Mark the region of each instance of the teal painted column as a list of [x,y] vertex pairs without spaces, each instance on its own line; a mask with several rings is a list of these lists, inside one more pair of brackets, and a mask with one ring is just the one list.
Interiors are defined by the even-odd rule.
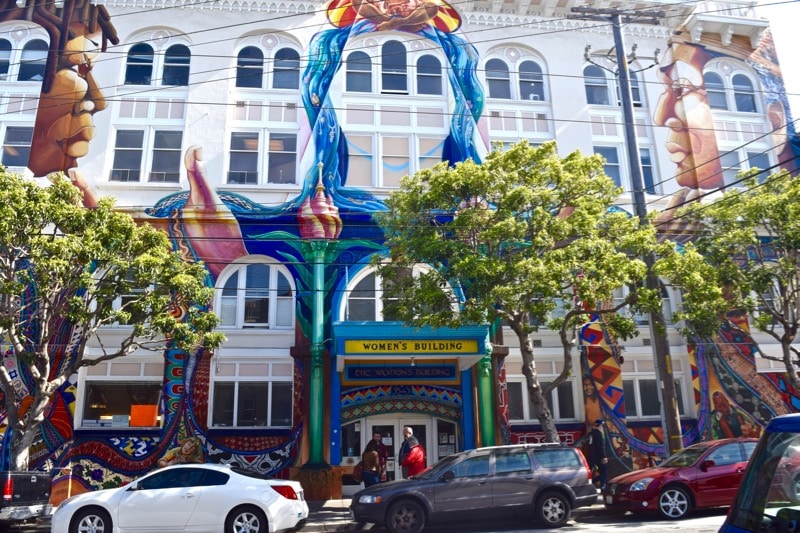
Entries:
[[324,402],[325,376],[323,360],[324,346],[324,276],[328,241],[322,240],[315,240],[308,243],[313,266],[313,291],[311,330],[311,365],[308,418],[309,454],[309,459],[304,467],[314,469],[329,468],[323,457],[323,423],[325,408]]
[[493,393],[493,387],[491,357],[487,355],[478,362],[477,367],[478,407],[478,413],[482,446],[491,446],[495,445],[495,424],[496,402]]

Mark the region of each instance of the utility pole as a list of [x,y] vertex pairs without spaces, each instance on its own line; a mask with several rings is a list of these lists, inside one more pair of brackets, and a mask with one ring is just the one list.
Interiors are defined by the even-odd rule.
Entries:
[[[625,134],[631,179],[633,204],[641,224],[649,224],[647,217],[639,146],[636,134],[628,59],[625,55],[625,48],[622,31],[622,23],[658,24],[658,19],[664,16],[663,12],[650,13],[643,15],[632,10],[600,9],[581,7],[573,7],[572,12],[581,14],[572,18],[610,22],[612,26],[616,56],[616,70],[625,126]],[[682,449],[682,437],[673,370],[663,311],[659,309],[650,313],[650,330],[662,409],[662,423],[666,450],[669,456]],[[655,258],[651,254],[644,258],[648,269],[645,284],[646,288],[661,294],[660,282],[651,269]]]

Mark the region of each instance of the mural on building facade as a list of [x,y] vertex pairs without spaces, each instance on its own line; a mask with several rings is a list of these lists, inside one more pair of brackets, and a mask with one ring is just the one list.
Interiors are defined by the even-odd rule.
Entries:
[[[329,239],[325,277],[326,327],[329,332],[337,291],[380,250],[381,237],[369,214],[382,209],[382,203],[367,192],[348,186],[348,144],[336,115],[338,96],[333,80],[342,67],[348,42],[371,32],[394,30],[415,34],[440,46],[448,62],[452,120],[441,158],[452,163],[470,158],[481,161],[488,150],[483,88],[477,76],[478,52],[458,32],[462,20],[455,8],[439,0],[385,0],[381,3],[354,0],[333,0],[327,8],[328,25],[313,36],[308,47],[308,63],[301,80],[307,142],[299,157],[304,186],[298,196],[278,206],[262,206],[241,195],[215,191],[205,171],[201,148],[188,148],[185,163],[190,191],[165,197],[148,211],[154,222],[162,225],[187,258],[205,261],[213,285],[227,265],[247,255],[261,255],[283,260],[297,284],[297,354],[308,349],[312,305],[308,294],[314,289],[307,240]],[[65,385],[52,407],[31,457],[37,467],[45,465],[57,471],[56,481],[76,481],[87,490],[115,485],[163,463],[181,459],[243,464],[271,474],[281,473],[298,459],[303,432],[306,373],[305,360],[297,356],[294,374],[294,424],[288,436],[248,437],[208,431],[208,399],[212,354],[165,353],[164,425],[157,435],[118,437],[73,437],[76,382]],[[95,58],[108,44],[119,41],[106,8],[81,0],[65,2],[63,8],[40,0],[29,0],[25,9],[4,0],[2,20],[30,20],[47,29],[51,42],[34,131],[30,168],[37,177],[64,170],[85,193],[87,205],[93,201],[89,177],[83,177],[77,167],[94,135],[92,115],[108,106],[92,75]],[[756,71],[764,88],[768,117],[772,122],[777,161],[797,162],[798,139],[787,110],[785,93],[769,33],[755,51],[736,36],[727,48],[707,34],[698,44],[678,31],[660,69],[666,87],[653,119],[670,130],[669,145],[681,189],[672,200],[672,207],[723,184],[710,107],[702,85],[702,67],[712,59],[726,57],[744,61]],[[684,427],[684,442],[721,435],[756,434],[765,420],[800,405],[800,400],[778,374],[756,374],[752,342],[733,329],[725,329],[714,339],[696,339],[691,352],[692,380],[697,421]],[[664,454],[660,427],[627,427],[619,349],[596,322],[582,330],[582,380],[587,420],[603,419],[619,465],[629,468],[651,464]],[[379,400],[387,412],[397,408],[383,384],[340,391],[346,417],[354,417],[366,403]],[[407,395],[414,398],[435,397],[446,405],[445,416],[457,421],[462,398],[456,389],[408,386]],[[502,434],[513,440],[528,438],[508,424],[506,395],[501,403]],[[664,232],[679,238],[682,228],[665,217],[659,222]],[[570,445],[581,434],[582,428],[570,429]],[[4,365],[14,364],[13,354],[4,355]],[[20,390],[24,393],[25,371],[21,368]],[[429,405],[419,402],[423,414]],[[500,367],[501,395],[504,381]]]

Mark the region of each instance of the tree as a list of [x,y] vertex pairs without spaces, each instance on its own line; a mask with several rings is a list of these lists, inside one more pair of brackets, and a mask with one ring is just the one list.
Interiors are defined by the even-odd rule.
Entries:
[[[166,234],[148,225],[139,225],[128,215],[116,210],[111,199],[101,199],[95,208],[87,209],[80,204],[82,193],[61,175],[45,188],[0,169],[0,338],[11,347],[4,357],[15,357],[31,396],[23,402],[14,389],[14,379],[5,364],[0,369],[0,386],[7,418],[7,431],[11,432],[9,469],[27,469],[28,451],[38,434],[49,400],[76,370],[141,350],[163,351],[167,346],[186,351],[218,347],[224,337],[214,331],[218,318],[207,310],[214,291],[205,285],[207,274],[202,264],[186,262],[173,250]],[[117,327],[113,343],[103,342],[103,325],[130,324],[121,336]],[[102,355],[90,359],[85,354],[87,345],[93,338],[102,349]]]
[[769,177],[762,183],[757,182],[756,173],[743,177],[742,189],[730,189],[712,201],[701,204],[697,201],[678,212],[679,221],[695,235],[683,253],[661,261],[658,270],[682,289],[683,304],[674,317],[685,321],[684,333],[691,340],[692,336],[707,337],[715,335],[724,321],[731,328],[741,330],[740,321],[731,320],[731,312],[746,312],[757,329],[769,335],[781,345],[781,357],[772,356],[760,349],[761,357],[783,362],[794,389],[800,390],[800,381],[796,369],[800,362],[800,349],[794,345],[800,320],[800,181],[785,171]]
[[[406,178],[387,200],[387,211],[378,215],[390,249],[390,260],[378,264],[378,271],[385,281],[385,308],[392,316],[412,325],[438,327],[504,321],[518,337],[529,395],[548,441],[558,442],[557,430],[544,396],[569,377],[576,328],[594,313],[602,315],[608,330],[619,338],[629,338],[637,333],[630,314],[615,312],[631,304],[638,312],[661,304],[657,295],[641,288],[647,267],[641,258],[656,245],[653,227],[641,225],[638,220],[612,207],[620,191],[603,172],[603,160],[598,156],[583,157],[578,151],[560,159],[552,142],[536,148],[523,141],[504,151],[493,151],[482,165],[468,160],[453,167],[441,165]],[[531,333],[544,323],[560,332],[564,359],[563,372],[543,389],[538,381]],[[566,317],[556,321],[547,319],[560,302],[568,302]],[[625,300],[611,307],[615,290],[627,286],[631,289]],[[432,269],[417,276],[406,275],[415,264],[426,264]]]

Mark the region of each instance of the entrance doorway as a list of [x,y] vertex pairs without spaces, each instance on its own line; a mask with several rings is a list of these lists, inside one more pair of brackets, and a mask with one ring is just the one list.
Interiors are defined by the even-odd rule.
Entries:
[[414,435],[426,451],[426,466],[430,466],[443,457],[459,451],[458,425],[448,420],[427,416],[394,414],[366,417],[342,427],[342,447],[347,452],[344,459],[350,462],[359,461],[361,453],[375,431],[380,432],[382,442],[387,448],[388,455],[387,466],[387,480],[401,479],[401,470],[398,456],[403,440],[403,427],[408,426],[412,428]]

